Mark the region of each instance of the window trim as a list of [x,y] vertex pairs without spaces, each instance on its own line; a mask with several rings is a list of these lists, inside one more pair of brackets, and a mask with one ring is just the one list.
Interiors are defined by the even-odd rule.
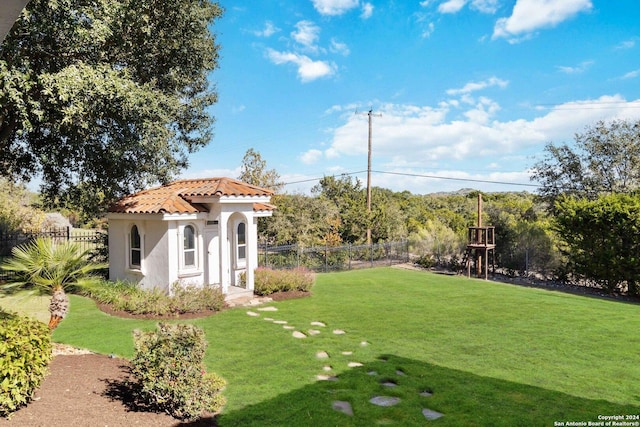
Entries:
[[[247,262],[247,225],[244,220],[237,223],[235,229],[235,254],[236,262],[238,267],[245,267]],[[240,255],[241,248],[245,254],[242,258]],[[240,233],[240,229],[241,225],[243,228],[243,233]],[[243,242],[240,241],[240,236],[244,237],[243,238]]]
[[[197,230],[195,226],[191,224],[186,224],[182,229],[181,238],[182,236],[181,253],[181,262],[183,270],[193,270],[198,268],[198,255],[197,251],[198,245],[198,235]],[[187,229],[192,229],[192,239],[193,247],[187,247],[186,242],[186,233]],[[187,264],[186,258],[188,253],[191,253],[193,257],[193,264]]]
[[[143,255],[143,240],[142,235],[140,232],[140,227],[136,224],[132,224],[129,228],[128,236],[127,249],[128,258],[127,262],[129,270],[138,271],[142,271]],[[134,264],[134,252],[138,253],[139,264]],[[134,229],[137,236],[137,248],[134,244]]]

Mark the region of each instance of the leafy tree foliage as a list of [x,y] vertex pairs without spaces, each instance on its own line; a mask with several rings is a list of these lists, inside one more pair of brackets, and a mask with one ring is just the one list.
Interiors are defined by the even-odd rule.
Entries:
[[114,198],[159,182],[165,182],[187,164],[187,155],[206,145],[211,139],[213,119],[206,109],[217,101],[217,94],[208,80],[208,74],[218,66],[218,47],[208,27],[223,13],[220,6],[207,0],[152,1],[146,0],[31,0],[0,48],[0,175],[28,180],[36,175],[41,176],[44,201],[50,207],[80,204],[83,209],[93,215],[100,213]]
[[640,187],[640,122],[618,120],[610,122],[599,122],[595,125],[587,128],[584,133],[575,135],[575,148],[565,144],[558,146],[549,143],[545,149],[545,158],[534,165],[531,179],[540,183],[540,195],[553,206],[553,201],[561,194],[578,196],[593,200],[604,193],[627,193]]
[[338,232],[340,236],[341,241],[345,243],[361,243],[365,241],[367,225],[369,221],[366,208],[366,195],[358,179],[352,180],[351,176],[343,176],[339,178],[332,176],[324,176],[317,185],[313,187],[312,192],[321,199],[330,201],[338,209],[341,221]]
[[282,189],[283,185],[279,173],[274,169],[267,170],[267,164],[266,160],[263,160],[261,154],[252,148],[250,148],[245,154],[242,161],[240,176],[237,178],[241,181],[277,192]]
[[634,295],[639,294],[640,272],[640,194],[612,194],[599,197],[595,200],[581,199],[570,197],[560,197],[556,203],[555,229],[564,243],[563,250],[569,261],[569,270],[579,278],[589,281],[610,292],[625,290]]
[[24,185],[14,183],[4,178],[0,178],[0,233],[4,232],[21,231],[31,231],[39,229],[44,219],[44,212],[35,206],[34,199],[34,195],[28,191]]

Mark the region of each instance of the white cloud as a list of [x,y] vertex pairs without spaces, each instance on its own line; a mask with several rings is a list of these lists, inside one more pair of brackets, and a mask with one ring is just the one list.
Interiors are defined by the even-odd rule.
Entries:
[[426,28],[422,31],[421,36],[423,38],[429,38],[434,31],[435,30],[435,26],[433,22],[431,22],[427,24]]
[[497,86],[501,88],[505,88],[509,82],[496,77],[492,77],[486,80],[478,82],[471,82],[467,83],[464,87],[456,89],[450,89],[445,92],[449,95],[464,95],[469,94],[473,92],[485,89],[489,87]]
[[471,0],[471,8],[479,11],[483,13],[493,14],[497,11],[499,0]]
[[312,0],[313,6],[320,14],[334,16],[343,14],[350,10],[355,8],[359,6],[359,0]]
[[371,17],[373,13],[374,7],[371,3],[363,3],[362,5],[362,9],[361,18],[363,19],[367,19]]
[[640,76],[640,70],[634,70],[623,75],[622,78],[623,79],[632,79],[637,77]]
[[[469,160],[490,164],[505,156],[521,155],[527,152],[540,152],[547,142],[569,142],[575,133],[600,120],[623,119],[640,119],[640,100],[629,101],[617,96],[603,96],[594,100],[575,101],[556,106],[531,119],[520,119],[503,121],[497,120],[495,116],[500,107],[495,101],[484,97],[464,111],[454,111],[450,104],[444,103],[437,107],[389,104],[383,105],[376,109],[382,116],[373,118],[373,141],[375,157],[388,160],[384,168],[398,167],[421,168],[428,164],[439,164]],[[345,113],[343,124],[335,129],[329,148],[325,150],[325,156],[334,159],[367,155],[367,117]]]
[[622,42],[615,46],[615,49],[619,50],[630,49],[634,47],[635,47],[636,41],[635,39],[630,39]]
[[295,24],[296,30],[291,33],[292,38],[298,43],[303,46],[313,51],[317,50],[316,44],[319,39],[320,28],[311,21],[302,20]]
[[271,21],[266,21],[263,29],[258,31],[254,31],[253,34],[259,37],[263,37],[267,38],[280,31],[280,29],[275,26]]
[[594,63],[593,61],[585,61],[576,66],[573,67],[569,66],[557,66],[558,69],[562,72],[568,74],[577,74],[582,73]]
[[316,163],[323,156],[323,152],[320,150],[315,149],[311,149],[304,153],[300,156],[300,159],[303,163],[308,165]]
[[331,39],[330,50],[331,52],[340,54],[344,56],[348,56],[350,54],[350,50],[348,46],[344,43],[340,42],[339,41],[335,39]]
[[[459,12],[468,2],[471,8],[480,12],[492,14],[496,12],[498,5],[498,0],[446,0],[438,6],[438,12],[446,14]],[[420,6],[428,6],[429,2],[421,2]]]
[[290,52],[280,52],[272,49],[268,49],[267,52],[268,57],[274,64],[279,65],[290,63],[296,64],[299,79],[303,82],[309,82],[323,77],[327,77],[335,74],[337,68],[335,64],[325,61],[315,61],[308,57],[308,56]]
[[510,17],[498,19],[494,28],[493,39],[501,38],[505,38],[512,42],[517,42],[532,35],[536,31],[540,29],[553,27],[564,21],[569,19],[579,13],[590,10],[592,6],[591,0],[517,0]]
[[456,13],[460,11],[466,4],[468,0],[448,0],[438,5],[438,11],[441,13]]

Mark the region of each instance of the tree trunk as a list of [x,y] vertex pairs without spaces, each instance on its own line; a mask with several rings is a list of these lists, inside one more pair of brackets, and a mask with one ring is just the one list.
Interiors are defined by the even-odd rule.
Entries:
[[49,310],[51,314],[49,323],[48,325],[51,330],[53,330],[57,327],[61,320],[65,317],[68,310],[69,304],[69,300],[67,296],[62,288],[57,288],[53,293],[51,301],[49,306]]

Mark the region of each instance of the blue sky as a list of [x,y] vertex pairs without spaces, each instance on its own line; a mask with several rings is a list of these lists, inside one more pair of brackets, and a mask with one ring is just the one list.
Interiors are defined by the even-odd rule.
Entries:
[[[220,68],[210,75],[219,92],[219,102],[211,111],[216,118],[215,137],[208,146],[190,157],[191,164],[181,177],[238,176],[242,157],[252,147],[281,175],[288,193],[305,192],[318,181],[300,181],[367,170],[368,111],[372,109],[372,171],[372,185],[419,194],[473,188],[485,191],[535,191],[534,187],[498,184],[480,181],[531,184],[528,169],[541,157],[545,143],[573,142],[573,136],[599,120],[640,119],[640,3],[636,0],[364,0],[220,0],[226,12],[214,27],[221,50]],[[366,184],[366,171],[355,175]]]

